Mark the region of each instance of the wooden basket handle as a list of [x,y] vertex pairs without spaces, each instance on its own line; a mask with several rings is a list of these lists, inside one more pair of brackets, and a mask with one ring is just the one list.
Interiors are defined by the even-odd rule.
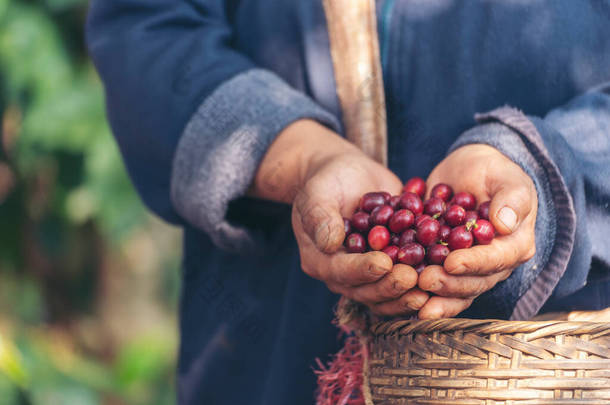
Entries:
[[[375,4],[374,0],[323,0],[329,35],[337,92],[341,107],[346,138],[370,157],[387,167],[387,135],[385,99],[376,20]],[[337,312],[337,318],[349,324],[348,318],[358,318],[360,305],[342,296]],[[367,377],[368,364],[366,360],[363,369],[365,380],[362,389],[366,405],[374,405]],[[361,337],[363,346],[367,339]]]
[[385,99],[374,0],[323,0],[329,35],[337,92],[342,112],[346,138],[357,146],[366,154],[375,160],[387,166],[387,136]]

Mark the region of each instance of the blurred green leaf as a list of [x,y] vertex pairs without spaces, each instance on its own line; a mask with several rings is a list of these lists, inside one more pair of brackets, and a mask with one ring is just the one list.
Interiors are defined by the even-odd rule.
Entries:
[[29,379],[23,366],[20,353],[14,344],[9,340],[1,335],[0,336],[0,369],[17,387],[25,388],[28,384]]
[[5,13],[8,6],[8,4],[9,0],[0,0],[0,19],[4,17],[4,13]]
[[18,403],[18,390],[16,386],[10,381],[6,375],[0,373],[0,405],[14,405]]
[[[9,98],[16,99],[23,97],[22,90],[28,90],[44,97],[65,87],[69,83],[71,72],[67,56],[60,44],[57,32],[50,19],[46,18],[42,11],[26,3],[10,2],[2,19],[2,29],[0,33],[0,61],[8,84]],[[44,69],[39,68],[44,65]]]
[[71,386],[46,386],[34,388],[32,399],[33,405],[65,405],[69,404],[80,405],[96,405],[100,404],[99,396],[92,391],[83,387]]
[[173,358],[173,347],[169,345],[167,339],[158,338],[147,336],[136,340],[126,345],[120,352],[115,365],[115,373],[118,383],[124,388],[129,389],[143,382],[148,381],[155,380],[162,376],[166,369],[166,365],[169,359]]

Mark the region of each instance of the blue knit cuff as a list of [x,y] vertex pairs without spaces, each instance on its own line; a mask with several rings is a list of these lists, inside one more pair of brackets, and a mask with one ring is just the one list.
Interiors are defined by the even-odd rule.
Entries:
[[174,159],[171,182],[171,198],[176,210],[187,222],[207,233],[217,246],[235,252],[251,250],[257,246],[255,239],[247,229],[227,222],[225,218],[229,202],[244,195],[252,182],[259,164],[271,143],[286,126],[299,119],[313,119],[337,131],[340,125],[335,117],[321,108],[305,95],[295,90],[275,75],[267,71],[255,69],[240,74],[220,85],[202,104],[190,120],[180,139]]

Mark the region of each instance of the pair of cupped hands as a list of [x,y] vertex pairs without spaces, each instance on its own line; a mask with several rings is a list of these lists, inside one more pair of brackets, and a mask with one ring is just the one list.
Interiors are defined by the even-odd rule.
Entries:
[[299,248],[302,270],[308,275],[325,283],[330,290],[368,306],[374,314],[388,316],[407,316],[416,313],[421,320],[455,316],[470,306],[474,299],[507,278],[516,267],[533,257],[535,250],[534,232],[537,209],[537,194],[532,180],[522,169],[493,147],[478,144],[465,146],[454,151],[436,166],[426,181],[428,192],[434,184],[445,183],[457,191],[469,191],[481,202],[491,201],[489,217],[498,234],[491,244],[451,252],[443,266],[428,266],[418,275],[414,268],[404,264],[394,264],[386,254],[376,251],[361,254],[347,253],[343,247],[345,235],[343,217],[350,218],[364,193],[384,190],[394,195],[400,195],[403,185],[397,176],[333,132],[313,121],[301,120],[286,128],[270,147],[260,166],[251,192],[258,197],[292,203],[292,225]]

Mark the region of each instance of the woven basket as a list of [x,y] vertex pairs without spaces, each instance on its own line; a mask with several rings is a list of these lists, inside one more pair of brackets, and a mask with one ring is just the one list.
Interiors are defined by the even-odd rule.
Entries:
[[405,320],[380,323],[371,327],[369,370],[365,375],[365,389],[375,405],[441,404],[464,405],[540,405],[545,404],[564,405],[610,405],[610,323],[553,321],[531,322],[491,320],[443,319],[439,320]]

